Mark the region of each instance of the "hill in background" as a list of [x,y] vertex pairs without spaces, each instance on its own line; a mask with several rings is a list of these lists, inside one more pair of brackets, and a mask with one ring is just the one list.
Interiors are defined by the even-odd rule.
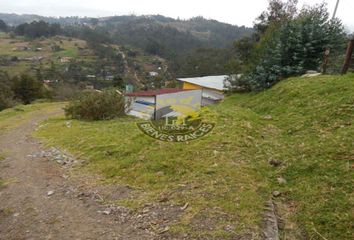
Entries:
[[[87,75],[118,76],[127,79],[126,83],[132,83],[138,87],[145,87],[160,86],[160,83],[152,83],[149,78],[149,72],[159,72],[161,78],[156,81],[164,83],[177,77],[208,75],[218,75],[227,73],[225,66],[231,58],[231,46],[234,41],[252,33],[252,29],[242,26],[240,27],[198,17],[187,20],[174,19],[158,15],[142,16],[118,16],[99,18],[84,18],[72,17],[56,18],[34,15],[0,14],[0,18],[12,27],[10,31],[16,31],[18,26],[35,21],[44,21],[48,23],[58,23],[62,26],[59,33],[65,40],[74,39],[85,42],[85,46],[70,46],[76,43],[66,45],[55,43],[59,48],[54,52],[50,49],[55,41],[49,37],[46,41],[42,36],[40,40],[32,36],[35,34],[16,36],[2,34],[2,43],[0,55],[3,62],[1,68],[10,71],[10,75],[19,74],[30,66],[33,70],[41,68],[34,62],[20,63],[12,60],[23,60],[22,55],[28,57],[39,56],[54,63],[59,60],[51,57],[71,57],[82,69],[68,68],[74,71],[76,78],[75,82],[81,82]],[[43,52],[33,52],[19,49],[18,45],[33,46]],[[84,59],[80,57],[86,48]],[[90,57],[92,65],[87,64]],[[31,25],[31,29],[38,26]],[[102,74],[98,68],[102,68]],[[51,51],[50,55],[46,50]]]
[[188,37],[193,38],[197,42],[199,41],[209,47],[225,47],[230,45],[235,40],[243,36],[252,32],[252,28],[248,28],[244,26],[238,26],[220,22],[213,20],[209,20],[202,17],[197,17],[186,20],[175,19],[158,15],[135,16],[135,15],[105,17],[101,18],[96,18],[62,17],[58,18],[27,14],[17,15],[19,14],[10,14],[0,13],[0,18],[10,25],[15,26],[23,23],[41,20],[50,23],[58,23],[62,25],[98,25],[104,27],[113,27],[112,32],[122,36],[120,41],[124,42],[125,41],[124,37],[129,37],[128,35],[132,33],[137,35],[143,31],[147,34],[146,38],[151,38],[156,31],[161,30],[174,30],[176,35],[181,34],[185,37],[188,36],[182,34],[190,33],[185,41],[189,41]]

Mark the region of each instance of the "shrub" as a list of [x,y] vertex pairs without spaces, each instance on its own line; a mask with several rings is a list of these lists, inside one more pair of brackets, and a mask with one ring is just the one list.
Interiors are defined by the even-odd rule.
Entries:
[[[259,19],[260,23],[255,26],[256,31],[253,45],[249,55],[252,60],[245,61],[248,65],[244,75],[242,84],[247,84],[250,90],[259,91],[272,86],[281,80],[288,77],[301,75],[310,70],[320,71],[322,66],[323,58],[326,48],[331,50],[331,57],[330,62],[332,66],[327,73],[338,73],[340,68],[335,69],[335,64],[342,61],[342,55],[345,51],[346,41],[346,36],[343,25],[338,19],[334,19],[330,20],[328,11],[325,4],[316,5],[312,7],[304,7],[298,11],[295,8],[297,0],[290,0],[286,3],[278,0],[271,0],[268,12],[263,13]],[[238,49],[242,57],[242,47]],[[243,42],[239,42],[237,45],[244,46]]]
[[104,90],[103,92],[89,91],[84,92],[80,94],[77,98],[70,102],[68,106],[64,109],[66,116],[72,118],[76,119],[97,120],[106,120],[121,116],[125,114],[124,108],[125,104],[123,96],[119,94],[114,90]]
[[14,103],[13,100],[14,95],[12,90],[11,87],[11,82],[9,76],[5,73],[0,71],[0,111],[6,108],[12,107]]
[[13,80],[13,91],[15,95],[16,98],[20,100],[25,104],[29,104],[33,101],[41,97],[42,97],[43,91],[43,87],[41,83],[36,79],[28,75],[23,74],[19,77],[15,77]]

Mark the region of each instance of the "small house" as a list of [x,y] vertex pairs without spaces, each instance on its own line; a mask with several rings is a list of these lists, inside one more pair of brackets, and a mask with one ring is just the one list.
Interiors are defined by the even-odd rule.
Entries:
[[86,75],[86,78],[91,79],[95,79],[96,77],[96,75]]
[[137,92],[129,93],[125,93],[126,107],[126,111],[128,115],[135,116],[144,119],[152,119],[156,120],[172,115],[176,116],[184,114],[178,112],[178,107],[173,107],[181,105],[189,107],[196,111],[200,110],[201,106],[201,101],[202,91],[199,89],[191,90],[167,88],[165,89],[153,90]]
[[150,78],[151,77],[155,77],[159,75],[159,73],[157,72],[152,71],[150,72],[149,73]]
[[218,76],[209,76],[189,78],[176,78],[183,83],[183,87],[181,87],[185,90],[193,90],[198,89],[202,91],[202,106],[206,106],[208,105],[217,103],[223,99],[224,99],[224,91],[227,90],[227,86],[230,84],[228,78],[229,80],[229,75],[222,75]]
[[106,77],[105,75],[105,80],[110,81],[114,80],[114,76],[112,75],[107,75]]

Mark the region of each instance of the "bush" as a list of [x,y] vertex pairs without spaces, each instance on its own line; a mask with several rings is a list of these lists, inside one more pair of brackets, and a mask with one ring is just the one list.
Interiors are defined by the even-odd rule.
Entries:
[[12,81],[13,81],[13,91],[15,95],[15,99],[16,98],[20,100],[25,104],[29,104],[33,101],[41,97],[42,97],[43,91],[43,85],[36,79],[28,75],[23,74],[19,77],[15,77]]
[[68,106],[64,109],[66,116],[72,118],[76,119],[97,120],[106,120],[121,116],[125,114],[124,108],[125,104],[123,96],[119,94],[114,90],[104,90],[103,92],[89,91],[84,92],[80,94],[77,98],[70,102]]
[[11,88],[11,82],[9,77],[6,73],[2,72],[0,72],[0,111],[6,108],[12,107],[14,103],[13,100],[14,95]]
[[[333,73],[339,73],[340,67],[335,68],[335,64],[339,66],[342,59],[342,55],[345,51],[346,41],[346,36],[343,25],[338,19],[334,19],[330,20],[328,11],[325,4],[316,5],[312,7],[305,7],[299,10],[295,10],[296,0],[290,0],[286,3],[278,0],[271,0],[269,9],[258,18],[259,23],[255,27],[256,31],[253,45],[249,55],[252,60],[245,61],[248,65],[242,83],[246,83],[251,91],[259,91],[271,87],[279,81],[287,77],[301,75],[310,70],[320,71],[322,66],[323,58],[326,48],[331,50],[331,57],[330,62],[332,66],[328,72]],[[239,42],[238,45],[243,46],[243,42]],[[239,53],[243,48],[238,48]],[[290,9],[288,3],[292,6]]]

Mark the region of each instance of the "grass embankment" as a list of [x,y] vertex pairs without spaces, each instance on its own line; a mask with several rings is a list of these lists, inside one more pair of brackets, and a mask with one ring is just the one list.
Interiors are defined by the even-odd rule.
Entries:
[[64,106],[64,103],[60,103],[56,102],[48,103],[49,102],[45,103],[36,103],[28,105],[19,105],[13,108],[6,109],[2,111],[0,111],[0,134],[7,130],[8,130],[17,126],[29,119],[35,114],[39,111],[48,111],[53,109],[54,108],[58,108],[58,106]]
[[258,95],[237,95],[231,98],[240,106],[246,107],[259,114],[269,114],[274,117],[272,124],[282,131],[277,138],[271,151],[274,157],[284,161],[283,165],[276,173],[283,176],[289,182],[280,189],[285,193],[284,199],[290,207],[289,211],[294,211],[291,216],[305,232],[306,239],[322,239],[316,231],[329,239],[352,239],[353,235],[354,209],[354,99],[354,74],[343,76],[323,76],[314,78],[290,79],[279,84],[272,89]]
[[[341,77],[322,76],[314,78],[296,78],[285,80],[270,90],[257,94],[239,94],[229,97],[224,103],[212,107],[212,111],[215,115],[216,126],[212,133],[201,139],[187,143],[173,143],[157,142],[142,134],[135,125],[136,121],[130,118],[95,122],[72,121],[68,125],[63,117],[47,121],[38,134],[47,140],[49,145],[59,145],[87,159],[86,169],[101,173],[108,181],[129,185],[134,188],[133,197],[119,203],[138,208],[147,202],[156,201],[166,197],[169,203],[183,204],[187,202],[191,205],[171,231],[182,232],[189,232],[191,237],[219,237],[224,239],[234,237],[233,233],[225,230],[227,225],[235,226],[235,233],[242,234],[260,232],[259,227],[264,204],[274,190],[279,190],[282,194],[277,200],[286,225],[282,233],[284,239],[321,239],[321,235],[328,239],[351,239],[353,218],[353,186],[354,172],[352,168],[354,153],[354,129],[353,125],[354,109],[354,74]],[[282,163],[279,167],[272,167],[269,162],[276,160]],[[281,176],[288,182],[280,185],[276,179]],[[208,226],[201,227],[201,223]]]

